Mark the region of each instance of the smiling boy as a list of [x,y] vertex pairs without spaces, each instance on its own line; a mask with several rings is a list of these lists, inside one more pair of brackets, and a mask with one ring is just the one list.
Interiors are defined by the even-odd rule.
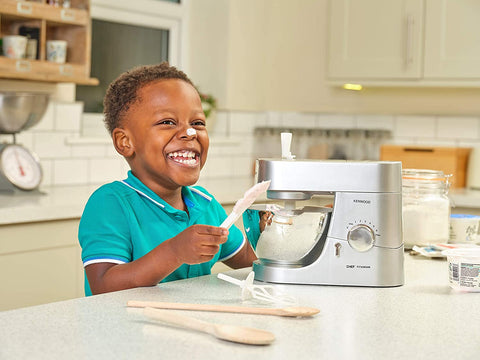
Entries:
[[142,286],[152,286],[162,282],[209,274],[214,262],[221,261],[234,268],[250,267],[256,256],[238,228],[231,226],[230,231],[218,227],[227,216],[220,204],[204,189],[193,185],[198,181],[201,169],[206,162],[209,144],[206,122],[198,92],[187,76],[167,63],[156,65],[139,67],[123,74],[110,85],[104,100],[105,123],[111,135],[116,151],[124,157],[131,168],[126,179],[104,185],[92,194],[85,208],[79,227],[79,237],[86,277],[85,286],[86,295],[101,293]]

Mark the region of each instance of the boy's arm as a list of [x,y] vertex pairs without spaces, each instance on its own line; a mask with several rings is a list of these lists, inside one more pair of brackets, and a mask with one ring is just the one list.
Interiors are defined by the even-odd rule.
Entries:
[[212,259],[219,250],[219,246],[227,241],[228,235],[228,230],[206,225],[193,225],[174,237],[167,240],[142,257],[132,262],[123,264],[103,263],[89,264],[85,269],[92,294],[96,294],[126,289],[135,287],[154,286],[184,263],[189,264],[203,263]]
[[228,266],[235,269],[241,268],[248,267],[252,266],[252,264],[257,258],[249,242],[245,241],[244,245],[240,251],[232,257],[222,262]]

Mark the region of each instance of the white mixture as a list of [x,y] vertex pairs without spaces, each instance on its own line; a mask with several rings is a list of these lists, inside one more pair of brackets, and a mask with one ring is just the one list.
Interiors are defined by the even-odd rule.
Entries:
[[285,217],[274,216],[273,220],[271,225],[267,226],[260,236],[256,248],[256,253],[259,258],[263,258],[273,260],[294,261],[298,260],[306,254],[313,246],[320,231],[319,223],[321,218],[325,214],[313,213],[305,213],[291,218],[293,224],[289,224]]
[[449,225],[450,205],[448,199],[437,198],[425,199],[420,203],[403,204],[403,238],[406,248],[410,248],[414,245],[424,245],[440,243],[447,243],[449,236]]

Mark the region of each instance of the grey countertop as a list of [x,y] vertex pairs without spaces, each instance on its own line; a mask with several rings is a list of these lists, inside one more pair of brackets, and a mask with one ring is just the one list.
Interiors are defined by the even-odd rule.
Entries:
[[[375,288],[297,285],[274,285],[282,290],[297,297],[301,305],[318,307],[322,312],[312,318],[289,318],[272,316],[178,311],[182,314],[213,322],[261,328],[273,332],[277,338],[272,345],[264,346],[250,346],[223,341],[206,334],[169,326],[146,319],[140,309],[126,307],[127,300],[141,300],[242,305],[239,288],[212,275],[162,284],[155,287],[134,289],[4,312],[0,313],[0,358],[4,360],[13,359],[174,359],[216,359],[225,357],[231,360],[241,359],[477,359],[480,355],[480,293],[457,293],[448,286],[447,261],[415,257],[405,255],[406,281],[404,286],[389,288]],[[239,269],[227,274],[243,280],[251,269]]]

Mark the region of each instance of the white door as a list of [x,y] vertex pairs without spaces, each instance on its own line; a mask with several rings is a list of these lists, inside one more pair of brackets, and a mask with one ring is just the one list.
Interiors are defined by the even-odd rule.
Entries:
[[330,79],[406,79],[410,78],[415,79],[421,76],[423,57],[422,51],[423,41],[423,0],[329,0],[329,55],[328,74]]
[[480,79],[480,0],[426,0],[426,12],[425,65],[424,74],[425,78],[434,79]]

